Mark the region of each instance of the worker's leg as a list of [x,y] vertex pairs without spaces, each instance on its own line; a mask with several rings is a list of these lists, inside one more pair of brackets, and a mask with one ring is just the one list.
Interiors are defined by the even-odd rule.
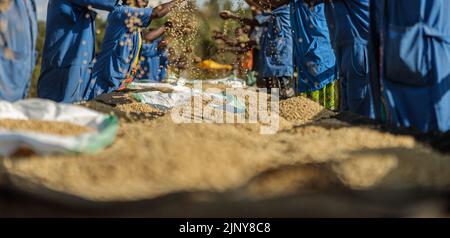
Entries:
[[315,102],[318,103],[320,103],[320,90],[316,90],[314,91],[310,91],[312,92],[308,93],[310,99]]
[[282,77],[278,77],[277,80],[279,90],[280,94],[280,99],[285,99],[290,98],[295,96],[294,83],[293,77],[289,76],[286,76]]
[[343,61],[340,62],[341,70],[343,77],[341,82],[343,110],[347,110],[365,116],[373,118],[374,114],[373,100],[371,96],[369,77],[368,52],[367,45],[355,43],[354,45],[350,45],[342,48],[342,56],[338,57]]
[[258,77],[257,76],[256,86],[259,88],[266,88],[267,86],[267,82],[266,84],[267,79],[266,78]]
[[419,87],[409,86],[390,81],[391,80],[384,80],[384,96],[386,100],[389,122],[398,126],[407,127],[412,127],[424,132],[436,130],[437,126],[434,107],[431,92],[431,88],[427,87]]
[[324,105],[326,109],[332,110],[336,110],[336,105],[335,101],[336,97],[335,90],[335,82],[333,82],[329,84],[324,88]]
[[55,68],[47,72],[42,72],[38,84],[38,97],[48,99],[58,102],[62,102],[69,103],[77,102],[83,100],[89,81],[90,76],[90,70],[88,66],[68,66],[70,67]]

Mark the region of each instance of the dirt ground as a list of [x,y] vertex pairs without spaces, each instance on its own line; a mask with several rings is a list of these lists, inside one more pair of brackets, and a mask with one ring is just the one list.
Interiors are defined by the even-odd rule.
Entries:
[[[280,114],[285,117],[280,122],[280,131],[274,135],[260,135],[260,124],[174,124],[170,115],[146,116],[133,120],[126,116],[122,117],[116,142],[110,147],[99,153],[91,155],[56,156],[21,158],[3,158],[1,169],[5,182],[22,191],[48,198],[71,201],[108,202],[121,202],[157,199],[180,193],[214,193],[216,197],[227,196],[239,201],[252,201],[259,204],[272,199],[282,199],[295,195],[300,197],[327,193],[331,191],[354,192],[385,190],[396,192],[414,190],[450,191],[450,156],[442,154],[417,141],[411,136],[394,135],[369,126],[355,126],[334,118],[335,114],[304,98],[295,98],[280,103]],[[156,112],[146,107],[140,107],[126,100],[120,106],[97,104],[89,106],[108,110],[113,109],[119,111],[144,108],[142,113]]]

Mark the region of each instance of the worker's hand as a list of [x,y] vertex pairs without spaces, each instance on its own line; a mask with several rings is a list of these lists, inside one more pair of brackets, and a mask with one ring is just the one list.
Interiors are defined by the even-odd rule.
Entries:
[[177,65],[177,68],[180,70],[186,70],[187,68],[187,64],[185,63],[181,63]]
[[218,35],[214,34],[212,37],[212,39],[217,40],[218,40],[222,38]]
[[184,70],[187,69],[187,58],[183,57],[180,57],[178,60],[177,64],[177,68],[180,70]]
[[169,56],[174,57],[176,53],[174,49],[174,48],[169,46],[168,48],[168,52]]
[[212,38],[218,40],[219,39],[223,39],[224,37],[223,33],[219,32],[215,32],[217,31],[213,32],[213,34]]
[[172,21],[168,20],[168,21],[164,23],[164,26],[167,28],[173,28],[173,24]]
[[188,46],[182,51],[185,53],[192,53],[193,51],[191,47],[189,46]]
[[168,41],[164,39],[165,40],[161,40],[158,45],[158,48],[163,48],[168,46]]
[[200,57],[196,56],[194,58],[193,56],[193,61],[196,65],[197,64],[202,62],[202,59]]
[[220,17],[225,20],[232,19],[236,18],[236,16],[232,13],[229,11],[224,11],[220,13]]

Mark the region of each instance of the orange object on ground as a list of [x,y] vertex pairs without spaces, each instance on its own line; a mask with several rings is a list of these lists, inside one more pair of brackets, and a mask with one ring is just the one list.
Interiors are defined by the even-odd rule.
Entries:
[[227,65],[218,63],[210,59],[209,60],[205,60],[201,62],[198,64],[197,65],[199,68],[209,70],[231,70],[234,68],[230,65]]
[[246,53],[246,54],[242,56],[241,65],[240,67],[243,69],[250,71],[253,69],[253,48]]

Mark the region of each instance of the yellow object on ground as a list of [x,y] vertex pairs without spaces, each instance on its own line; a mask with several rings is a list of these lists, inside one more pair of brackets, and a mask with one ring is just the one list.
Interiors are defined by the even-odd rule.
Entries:
[[205,60],[203,61],[197,65],[199,68],[209,70],[231,70],[234,68],[230,65],[228,65],[220,64],[212,60]]

